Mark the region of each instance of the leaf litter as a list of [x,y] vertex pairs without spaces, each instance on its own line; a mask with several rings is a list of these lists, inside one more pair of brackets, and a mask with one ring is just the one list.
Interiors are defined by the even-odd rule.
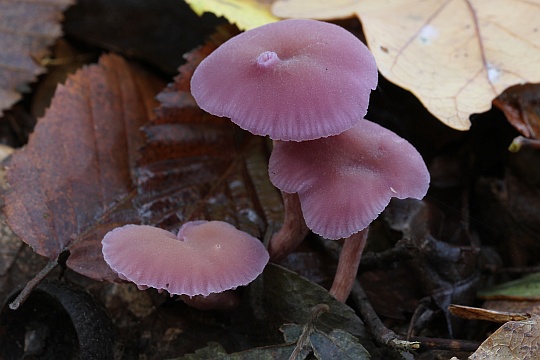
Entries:
[[[228,184],[221,187],[216,185],[209,188],[207,183],[204,191],[198,191],[186,190],[187,187],[196,188],[196,180],[186,186],[172,186],[170,191],[180,194],[174,201],[170,203],[170,208],[162,201],[167,198],[168,187],[163,185],[159,178],[167,179],[173,183],[180,178],[178,174],[190,167],[183,167],[193,159],[204,157],[211,157],[216,154],[203,146],[204,141],[198,132],[197,127],[201,125],[208,126],[203,128],[208,130],[208,133],[213,133],[217,136],[225,135],[230,137],[231,131],[227,132],[216,119],[200,118],[182,121],[176,121],[171,118],[164,118],[160,120],[155,119],[144,128],[146,147],[143,151],[143,158],[147,155],[146,160],[139,161],[133,169],[141,170],[140,174],[148,175],[148,178],[142,177],[139,182],[132,188],[138,190],[133,193],[133,198],[128,198],[116,208],[119,212],[110,213],[113,220],[121,223],[124,216],[137,216],[140,220],[150,222],[156,221],[166,227],[174,228],[178,226],[182,219],[189,218],[203,217],[207,214],[211,213],[216,214],[221,214],[226,217],[238,214],[225,208],[218,211],[204,205],[207,199],[213,199],[213,203],[218,201],[210,195],[215,188],[215,194],[225,193],[230,196],[227,192],[239,188],[244,189],[247,184],[248,189],[258,182],[251,179],[244,183],[234,182],[231,184],[242,184],[236,188],[230,185],[232,181],[224,181],[228,178],[223,174],[230,173],[247,172],[250,162],[245,161],[237,167],[233,166],[226,167],[229,170],[217,171],[221,174],[222,184]],[[241,132],[233,132],[234,144],[235,152],[244,154],[240,157],[248,158],[251,153],[256,153],[258,159],[264,158],[268,151],[267,145],[261,143],[257,144],[250,141],[249,136],[247,136]],[[245,190],[241,197],[244,205],[239,207],[239,209],[250,209],[252,206],[258,210],[259,219],[265,219],[264,215],[270,214],[274,216],[278,215],[280,211],[273,207],[264,209],[260,209],[268,201],[260,199],[253,201],[253,195],[246,195]],[[174,103],[180,104],[184,104],[184,108],[180,112],[186,112],[189,107],[189,94],[180,92],[176,93],[173,91],[161,97],[162,102],[167,105],[164,107],[174,108]],[[84,238],[79,239],[74,237],[75,241],[70,245],[72,249],[77,249],[71,254],[85,254],[86,250],[84,246],[88,245],[91,253],[93,247],[91,238],[93,232],[88,232],[89,237],[88,241]],[[190,208],[185,211],[170,211],[170,209],[180,204],[195,193],[198,205]],[[170,344],[174,343],[173,339],[182,340],[182,337],[175,335],[180,328],[168,328],[165,332],[165,337],[169,343],[165,344],[163,349]],[[269,221],[266,225],[264,220],[251,225],[250,231],[258,232],[259,236],[268,231]],[[189,151],[181,150],[182,145],[179,143],[191,141],[200,147],[199,152],[194,153]],[[161,156],[174,164],[175,167],[180,164],[183,169],[179,172],[172,175],[167,170],[167,161],[161,162]],[[178,144],[167,137],[167,129],[176,128],[176,135],[188,137],[189,139],[183,138]],[[257,160],[253,162],[259,170],[248,174],[256,174],[264,179],[264,161]],[[442,279],[444,284],[444,277],[450,275],[451,277],[455,274],[446,273],[442,272],[443,277],[438,280],[436,276],[432,284],[428,282],[424,286],[430,287],[437,284]],[[241,217],[231,217],[232,221],[239,221],[253,215],[246,211]],[[267,192],[250,189],[248,193],[266,194]],[[275,309],[275,313],[284,312],[288,314],[286,307],[282,309]],[[233,143],[227,140],[222,143],[227,145],[222,148],[223,149]],[[382,295],[375,295],[374,302],[378,302]],[[468,243],[459,243],[459,239],[457,244],[455,244],[458,248]],[[225,161],[232,161],[227,156],[223,156]],[[422,265],[428,271],[433,270],[428,266]],[[331,330],[321,330],[327,334],[330,334]],[[275,195],[271,195],[268,199],[275,200]],[[232,349],[227,346],[227,342],[223,342],[228,348],[228,353]],[[251,146],[255,146],[256,151],[251,151]],[[466,236],[460,239],[468,241],[468,237]],[[465,265],[461,271],[466,270],[467,264],[463,264]],[[420,241],[423,237],[420,231],[419,237]],[[145,335],[138,333],[143,340]],[[135,200],[135,207],[130,201]],[[451,221],[446,227],[451,228]],[[296,324],[302,324],[305,322],[300,321]],[[240,151],[243,149],[249,149],[249,151]],[[450,289],[456,285],[450,284]],[[185,204],[192,204],[188,200]],[[395,291],[390,287],[388,291]],[[235,160],[237,164],[242,161]],[[153,158],[149,154],[155,154]],[[524,170],[520,167],[520,173]],[[469,229],[463,229],[465,233]],[[428,262],[430,256],[426,256]],[[446,298],[440,305],[446,302]],[[291,302],[286,306],[292,306]],[[183,194],[187,197],[182,199]],[[508,205],[502,203],[503,207]],[[444,145],[439,145],[440,149]],[[154,169],[160,170],[154,172]],[[103,226],[98,224],[97,227]],[[190,119],[188,115],[186,119]],[[234,159],[231,163],[235,163]],[[435,286],[432,290],[436,290]],[[149,325],[147,321],[145,325]],[[292,302],[299,301],[298,299]],[[109,225],[104,224],[105,227]]]

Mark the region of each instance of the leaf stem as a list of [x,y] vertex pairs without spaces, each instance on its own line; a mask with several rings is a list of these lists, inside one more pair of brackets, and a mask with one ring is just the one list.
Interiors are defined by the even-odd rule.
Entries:
[[59,265],[58,260],[52,260],[47,263],[45,267],[41,270],[27,283],[23,289],[15,299],[15,300],[8,305],[11,310],[17,310],[27,299],[30,295],[33,290]]

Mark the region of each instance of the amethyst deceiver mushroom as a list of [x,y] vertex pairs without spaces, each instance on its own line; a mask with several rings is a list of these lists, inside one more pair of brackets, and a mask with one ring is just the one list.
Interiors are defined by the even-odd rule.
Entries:
[[102,250],[105,261],[121,278],[136,283],[141,290],[149,287],[167,291],[171,294],[194,296],[200,295],[207,296],[212,293],[218,293],[250,283],[262,272],[269,259],[267,251],[259,240],[227,223],[220,221],[194,221],[185,223],[180,229],[177,235],[162,229],[145,225],[127,225],[113,230],[106,234],[102,241]]
[[200,63],[193,75],[191,82],[191,93],[200,107],[211,114],[228,117],[239,126],[257,135],[266,135],[275,140],[304,141],[338,134],[352,127],[366,114],[371,90],[377,86],[377,67],[373,56],[366,46],[352,34],[337,25],[314,20],[300,19],[291,19],[265,25],[240,34],[223,44]]
[[[330,291],[343,302],[349,294],[367,235],[367,227],[385,208],[392,197],[421,199],[426,195],[429,186],[430,176],[422,157],[414,147],[404,139],[379,125],[367,120],[362,120],[351,129],[339,135],[303,142],[275,142],[269,165],[269,174],[271,182],[283,192],[298,194],[304,219],[309,229],[325,238],[334,239],[346,239],[335,281],[336,286]],[[340,273],[340,268],[353,276],[350,280],[343,280],[344,274]]]

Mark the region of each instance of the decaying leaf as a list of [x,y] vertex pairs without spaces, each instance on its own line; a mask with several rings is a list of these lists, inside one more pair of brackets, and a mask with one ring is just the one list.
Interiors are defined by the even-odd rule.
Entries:
[[512,321],[507,323],[502,326],[486,340],[483,342],[476,352],[469,357],[470,360],[531,360],[540,358],[540,328],[538,325],[539,316],[534,314],[530,319],[521,321]]
[[189,91],[191,76],[198,63],[225,40],[238,32],[232,28],[224,28],[206,45],[188,55],[186,64],[179,69],[180,74],[170,86],[158,95],[161,105],[156,112],[158,116],[152,123],[144,128],[146,143],[136,170],[139,194],[136,200],[142,220],[146,223],[173,230],[179,228],[185,221],[202,219],[226,221],[258,238],[264,236],[268,225],[279,226],[282,216],[281,200],[278,192],[269,181],[267,167],[269,153],[264,138],[251,135],[231,123],[229,119],[211,116],[197,106]]
[[509,122],[522,134],[527,137],[536,139],[540,138],[540,84],[526,84],[524,85],[518,85],[511,87],[505,91],[494,100],[492,103],[504,112]]
[[338,329],[334,329],[329,334],[316,330],[311,336],[311,343],[314,350],[314,354],[319,360],[330,359],[345,359],[355,360],[370,359],[371,357],[364,347],[359,342],[357,338],[346,332]]
[[504,323],[510,321],[519,321],[528,319],[530,316],[526,314],[522,313],[514,313],[506,311],[499,311],[487,309],[452,304],[447,308],[453,316],[459,317],[463,319],[476,320],[483,320],[500,323]]
[[21,98],[20,94],[28,90],[27,85],[35,80],[37,76],[46,70],[38,63],[48,55],[48,48],[61,33],[62,11],[72,4],[74,0],[52,0],[39,2],[28,0],[14,1],[0,0],[0,62],[0,114]]
[[223,16],[231,22],[229,23],[236,24],[241,30],[247,30],[269,23],[280,20],[271,14],[270,9],[271,0],[185,0],[197,14],[201,15],[205,12],[211,12],[219,16]]
[[70,77],[64,86],[59,86],[51,106],[37,125],[28,145],[13,156],[8,173],[8,181],[11,187],[5,198],[7,221],[11,228],[40,255],[55,259],[67,248],[72,252],[67,265],[78,272],[97,279],[116,277],[102,259],[100,240],[105,232],[118,225],[127,222],[137,222],[137,218],[129,200],[135,194],[131,171],[137,156],[137,151],[142,144],[143,136],[139,129],[151,116],[155,102],[153,96],[163,84],[114,55],[102,56],[99,64],[87,67]]
[[281,0],[274,3],[273,12],[278,17],[306,17],[329,19],[329,13],[338,18],[355,14],[360,17],[369,47],[375,55],[381,74],[398,85],[413,92],[430,112],[450,127],[463,131],[470,127],[469,115],[486,111],[491,107],[491,101],[509,86],[526,82],[540,82],[540,28],[537,20],[540,16],[540,4],[539,0],[514,2],[482,0],[469,1],[443,0],[432,1],[404,0],[379,1],[375,0],[344,0],[332,2],[331,7],[328,2],[307,0]]
[[294,345],[288,344],[263,347],[251,349],[246,351],[229,354],[226,351],[220,344],[212,342],[213,343],[209,343],[208,347],[197,350],[194,354],[189,354],[179,358],[173,359],[171,360],[198,360],[202,359],[225,360],[264,360],[283,359],[287,359],[294,347]]
[[[327,290],[310,282],[293,272],[273,264],[269,264],[265,269],[262,275],[250,285],[250,292],[251,302],[256,310],[252,325],[254,332],[256,328],[267,329],[276,329],[276,334],[281,333],[282,325],[287,323],[304,324],[309,323],[313,308],[321,304],[329,305],[328,311],[321,314],[317,319],[315,323],[318,330],[329,334],[335,329],[339,329],[352,335],[360,341],[362,345],[371,353],[374,349],[362,321],[357,317],[352,309],[329,295]],[[288,341],[293,341],[289,333]]]
[[193,353],[174,360],[180,360],[208,358],[225,360],[274,359],[305,359],[311,352],[320,360],[333,359],[369,359],[371,355],[375,359],[383,358],[388,360],[401,358],[395,354],[389,353],[382,355],[370,340],[362,322],[351,308],[331,297],[325,289],[278,265],[269,264],[261,276],[250,285],[247,294],[249,306],[254,308],[247,311],[249,318],[243,318],[245,329],[251,337],[266,340],[258,347],[228,354],[222,346],[213,343]]

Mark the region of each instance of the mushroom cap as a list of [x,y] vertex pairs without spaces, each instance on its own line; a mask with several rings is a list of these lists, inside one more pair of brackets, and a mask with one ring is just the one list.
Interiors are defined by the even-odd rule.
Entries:
[[414,147],[403,138],[373,122],[362,120],[351,129],[339,135],[321,139],[303,142],[276,142],[269,163],[269,176],[273,184],[284,192],[298,193],[303,214],[307,225],[313,232],[330,239],[345,238],[367,227],[385,208],[392,197],[403,199],[409,197],[419,199],[424,198],[429,186],[430,176],[422,157]]
[[190,296],[201,295],[206,296],[212,293],[217,293],[250,283],[262,272],[269,259],[267,251],[259,240],[227,223],[219,221],[195,221],[184,223],[177,236],[170,232],[156,227],[144,225],[127,225],[108,232],[102,241],[104,259],[120,278],[131,281],[142,288],[151,287],[161,290],[166,290],[171,294],[182,294]]
[[242,33],[223,44],[206,58],[196,69],[191,80],[191,92],[200,107],[211,114],[228,117],[240,127],[257,135],[266,135],[275,140],[305,141],[338,134],[350,128],[366,114],[371,90],[377,88],[377,67],[373,56],[366,46],[352,34],[337,25],[314,20],[300,19],[291,19],[269,24]]

